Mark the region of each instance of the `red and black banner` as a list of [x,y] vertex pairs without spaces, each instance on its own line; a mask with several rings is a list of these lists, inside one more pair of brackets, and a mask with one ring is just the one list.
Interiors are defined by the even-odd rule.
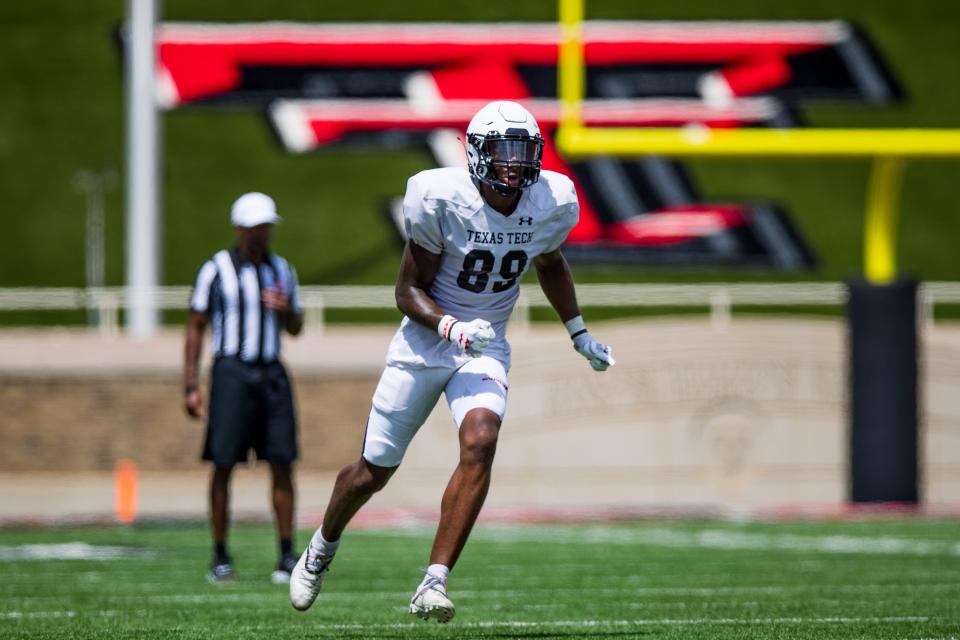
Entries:
[[[554,23],[438,24],[421,23],[341,24],[260,23],[248,24],[165,23],[158,28],[158,90],[163,106],[245,104],[265,109],[280,140],[289,151],[300,154],[336,144],[425,145],[440,165],[464,164],[464,152],[459,139],[475,110],[493,98],[522,101],[537,118],[545,135],[544,167],[572,176],[581,196],[582,218],[563,249],[572,260],[645,264],[759,266],[795,270],[813,265],[812,255],[780,207],[769,203],[704,203],[683,163],[651,155],[628,159],[597,157],[570,163],[559,154],[550,137],[558,121],[557,70],[559,27]],[[585,22],[586,99],[583,110],[586,125],[628,126],[803,127],[802,104],[819,100],[883,104],[899,99],[899,90],[868,40],[846,22],[617,22]]]

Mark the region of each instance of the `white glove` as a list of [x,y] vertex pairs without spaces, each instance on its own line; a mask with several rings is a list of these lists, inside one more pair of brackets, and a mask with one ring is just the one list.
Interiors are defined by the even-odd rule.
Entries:
[[438,324],[437,331],[440,337],[458,346],[461,352],[472,357],[478,357],[482,354],[496,334],[490,323],[482,319],[476,319],[469,322],[462,322],[449,315],[445,315]]
[[574,346],[575,350],[586,358],[594,370],[599,372],[607,370],[611,366],[616,364],[610,347],[594,340],[589,333],[583,333],[574,338]]
[[587,359],[594,370],[599,372],[606,370],[615,363],[610,347],[594,340],[587,331],[582,316],[578,316],[564,323],[574,343],[575,350]]

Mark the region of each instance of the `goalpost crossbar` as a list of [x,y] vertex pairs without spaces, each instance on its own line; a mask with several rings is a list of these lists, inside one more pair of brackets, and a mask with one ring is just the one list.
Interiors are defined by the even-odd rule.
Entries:
[[691,125],[679,128],[593,127],[584,125],[582,115],[586,69],[582,32],[584,17],[584,0],[559,0],[561,39],[558,69],[558,87],[561,106],[561,119],[556,134],[557,145],[566,156],[572,158],[600,155],[636,157],[644,155],[719,158],[767,157],[778,158],[873,158],[873,164],[867,192],[863,257],[865,277],[873,284],[888,284],[896,277],[896,254],[897,204],[902,183],[904,160],[908,158],[937,158],[960,157],[960,129],[817,129],[712,129],[702,125]]

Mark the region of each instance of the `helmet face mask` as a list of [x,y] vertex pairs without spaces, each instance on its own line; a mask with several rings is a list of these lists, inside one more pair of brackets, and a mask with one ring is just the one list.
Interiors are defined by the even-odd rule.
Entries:
[[543,141],[534,117],[516,102],[499,101],[490,103],[478,112],[469,125],[467,132],[467,151],[469,172],[477,179],[488,184],[500,195],[513,196],[538,181],[542,161]]

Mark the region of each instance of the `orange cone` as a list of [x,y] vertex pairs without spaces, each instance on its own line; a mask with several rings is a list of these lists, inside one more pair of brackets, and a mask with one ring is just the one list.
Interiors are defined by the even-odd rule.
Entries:
[[115,518],[117,522],[124,524],[131,524],[136,520],[138,480],[138,473],[136,464],[131,459],[121,459],[116,462],[114,471],[115,489]]

